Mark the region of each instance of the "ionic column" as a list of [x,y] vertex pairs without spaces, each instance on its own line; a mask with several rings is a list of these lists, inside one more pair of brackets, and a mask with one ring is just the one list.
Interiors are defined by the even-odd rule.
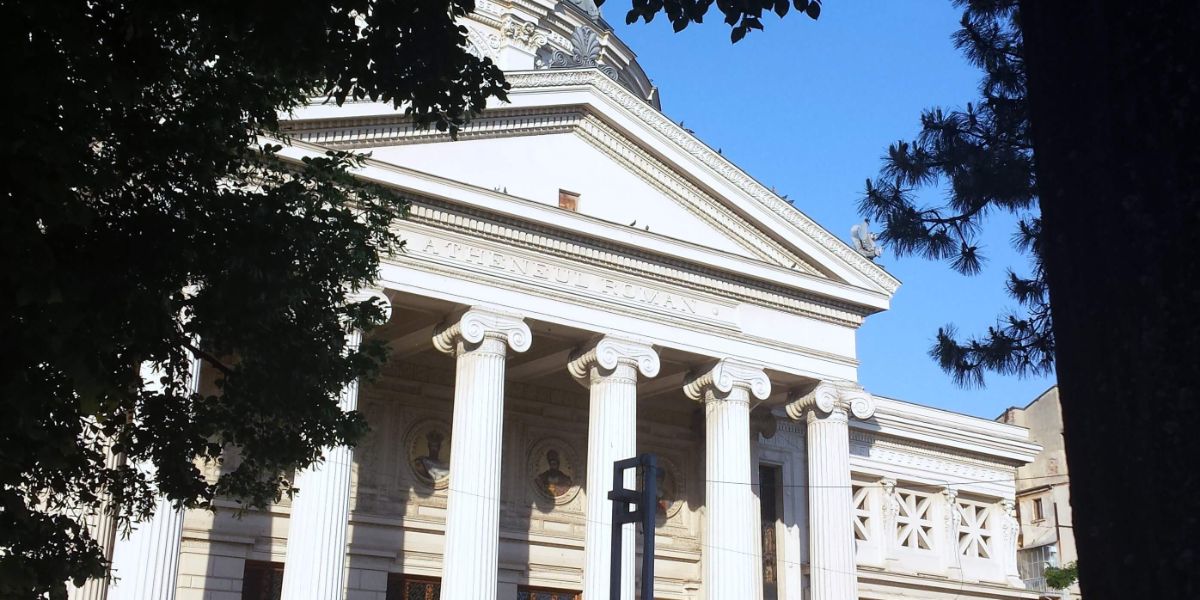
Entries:
[[[607,495],[612,489],[613,462],[636,456],[636,407],[637,377],[639,372],[646,377],[656,377],[660,367],[659,357],[649,344],[607,336],[593,341],[578,351],[568,364],[568,369],[578,382],[590,390],[587,469],[587,521],[585,533],[584,598],[606,600],[610,597],[610,563],[612,552],[611,502]],[[635,540],[633,523],[624,526],[619,559],[622,573],[621,600],[632,600],[634,596]],[[630,490],[635,486],[634,472],[626,471],[624,486]]]
[[725,358],[707,371],[692,376],[683,388],[687,396],[704,404],[706,431],[706,535],[703,575],[708,600],[762,597],[761,552],[759,545],[759,507],[753,490],[750,439],[750,398],[766,399],[770,392],[771,383],[760,366]]
[[128,538],[118,537],[114,551],[112,571],[115,580],[110,585],[108,600],[174,600],[176,593],[181,538],[185,511],[182,507],[177,507],[164,497],[160,497],[150,518],[135,525]]
[[[153,514],[147,520],[134,524],[128,538],[117,537],[112,560],[113,581],[110,586],[107,600],[173,600],[176,594],[180,548],[185,511],[183,507],[175,505],[165,497],[159,496]],[[194,394],[199,390],[201,359],[193,358],[185,384],[188,394]],[[160,371],[151,365],[145,365],[143,375],[147,387],[159,386]],[[148,463],[134,465],[151,481],[154,477],[154,466]]]
[[848,413],[864,420],[873,415],[875,406],[871,395],[858,389],[843,389],[823,382],[807,393],[794,395],[787,406],[789,417],[807,422],[807,445],[808,446],[811,600],[852,600],[857,598],[856,569],[849,453]]
[[495,600],[497,594],[501,459],[506,349],[523,352],[531,346],[531,332],[520,317],[480,308],[471,308],[456,321],[442,325],[432,339],[437,350],[456,357],[456,369],[450,465],[451,478],[448,498],[441,595],[442,600]]
[[[107,491],[104,491],[98,511],[87,517],[87,527],[89,535],[95,540],[107,560],[111,561],[117,535],[117,518],[115,513],[117,509]],[[68,582],[68,599],[73,600],[107,600],[111,574],[111,569],[105,578],[88,579],[83,585],[77,588]],[[124,454],[112,452],[109,442],[105,441],[103,450],[105,454],[105,468],[110,470],[118,468],[124,464],[125,460]]]
[[[345,588],[347,534],[353,451],[347,445],[325,449],[323,461],[296,474],[294,486],[299,490],[292,502],[289,523],[287,548],[281,595],[281,600],[342,600]],[[357,410],[358,382],[354,380],[341,391],[338,408],[343,411]],[[347,333],[346,344],[349,351],[357,350],[362,340],[362,331],[355,329]],[[387,304],[387,299],[380,292],[362,294],[354,299],[360,301],[372,297]],[[390,305],[385,314],[390,316]]]

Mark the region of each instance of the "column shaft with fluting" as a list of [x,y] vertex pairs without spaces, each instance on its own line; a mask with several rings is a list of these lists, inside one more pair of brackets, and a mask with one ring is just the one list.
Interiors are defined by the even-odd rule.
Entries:
[[816,411],[810,411],[807,417],[807,447],[809,459],[809,490],[811,557],[810,565],[812,596],[813,600],[849,600],[856,597],[855,558],[848,439],[847,412],[837,407],[832,413],[822,415]]
[[506,353],[509,346],[520,352],[530,346],[530,330],[519,317],[473,307],[457,321],[443,326],[434,337],[434,344],[441,351],[456,357],[456,368],[451,445],[450,468],[441,595],[441,600],[495,600],[497,595],[501,461]]
[[[288,530],[288,539],[281,595],[281,600],[341,600],[345,593],[345,587],[349,506],[353,453],[350,447],[339,446],[325,449],[324,461],[296,474],[294,486],[299,490],[292,502]],[[367,289],[355,293],[350,299],[356,302],[372,300],[382,306],[384,322],[390,317],[391,309],[388,299],[381,291]],[[341,391],[338,407],[343,411],[357,410],[359,382],[353,381]],[[346,347],[353,352],[362,342],[363,331],[353,328],[347,334]]]
[[[579,383],[590,390],[587,469],[587,521],[585,533],[584,598],[588,600],[607,600],[611,597],[610,572],[612,561],[612,503],[607,497],[612,488],[613,462],[637,456],[636,431],[637,378],[639,371],[646,377],[656,376],[660,367],[657,354],[649,344],[608,336],[594,340],[576,352],[567,367]],[[636,530],[633,524],[623,526],[619,561],[621,572],[620,599],[633,600],[635,586],[634,575]],[[632,490],[636,484],[634,472],[626,471],[624,486]]]
[[[352,449],[344,445],[326,449],[323,462],[297,473],[294,485],[299,490],[292,502],[281,600],[341,600],[345,590],[346,552],[352,460]],[[357,410],[358,384],[352,381],[341,393],[339,408],[343,411]],[[355,349],[361,341],[361,330],[349,334],[348,344]]]
[[110,585],[108,600],[174,600],[176,592],[181,539],[185,510],[175,506],[166,497],[160,497],[150,518],[135,525],[128,538],[118,538],[114,550],[112,565],[114,580]]
[[706,439],[705,459],[706,473],[705,502],[706,520],[703,568],[703,582],[708,600],[762,597],[762,579],[758,521],[760,507],[752,486],[752,461],[750,443],[750,396],[763,400],[769,395],[770,383],[761,367],[725,358],[710,370],[692,376],[685,386],[685,394],[704,404]]
[[[113,551],[112,564],[113,581],[110,586],[108,600],[173,600],[176,596],[180,550],[185,509],[175,505],[164,496],[160,496],[150,517],[144,521],[134,524],[128,537],[118,537]],[[191,395],[199,390],[201,360],[193,358],[183,388]],[[161,386],[162,372],[151,363],[143,366],[143,379],[148,389]],[[148,461],[135,465],[150,481],[154,479],[155,469]]]
[[807,425],[807,441],[809,500],[810,573],[811,600],[854,600],[857,596],[857,582],[849,451],[849,413],[860,419],[867,419],[874,414],[874,402],[871,396],[860,389],[845,389],[823,382],[807,393],[794,395],[787,407],[787,413],[795,419],[803,419]]
[[[117,519],[114,513],[116,509],[106,490],[98,510],[93,514],[88,516],[88,534],[96,541],[107,560],[111,560],[117,536]],[[85,582],[83,586],[77,588],[68,583],[68,599],[73,600],[108,600],[108,589],[111,579],[111,572],[110,577],[90,579]],[[105,469],[116,469],[124,464],[125,458],[123,454],[113,452],[106,442],[105,453]]]

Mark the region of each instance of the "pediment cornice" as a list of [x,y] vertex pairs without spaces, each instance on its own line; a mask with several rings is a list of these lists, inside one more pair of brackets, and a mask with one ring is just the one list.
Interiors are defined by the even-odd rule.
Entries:
[[[808,248],[818,255],[810,257],[788,249],[762,231],[765,225],[756,225],[730,210],[712,195],[679,173],[688,168],[669,166],[658,157],[620,133],[581,100],[562,105],[492,108],[460,130],[459,139],[549,134],[574,132],[664,192],[706,220],[717,219],[734,239],[742,239],[746,247],[767,262],[787,266],[791,264],[807,272],[821,272],[846,281],[827,269],[830,264],[860,283],[890,296],[899,287],[899,281],[870,261],[637,96],[594,69],[506,72],[515,97],[523,91],[536,94],[542,90],[594,90],[610,105],[617,108],[742,195],[750,199],[771,223],[764,224],[782,237],[809,240]],[[414,128],[403,116],[388,108],[381,110],[324,111],[322,119],[303,114],[287,128],[296,139],[331,147],[351,148],[420,143],[448,139],[444,133]]]
[[894,293],[900,282],[880,267],[856,252],[848,245],[829,232],[718,153],[668,118],[662,113],[594,69],[567,71],[543,71],[506,73],[506,78],[514,90],[524,89],[590,86],[635,117],[648,127],[719,175],[737,189],[782,219],[797,231],[811,239],[828,252],[875,284],[888,294]]
[[[765,262],[820,276],[827,276],[805,258],[766,235],[752,224],[657,158],[626,138],[581,106],[543,109],[501,109],[488,111],[463,128],[459,134],[459,140],[486,139],[568,133],[573,133],[652,187]],[[337,123],[297,123],[291,131],[296,139],[333,148],[356,149],[447,141],[448,135],[432,130],[415,128],[401,116],[353,119]]]

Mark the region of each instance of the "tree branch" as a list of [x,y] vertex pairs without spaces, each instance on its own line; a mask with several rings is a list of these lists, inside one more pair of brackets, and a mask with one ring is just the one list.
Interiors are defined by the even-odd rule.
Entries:
[[184,343],[184,347],[193,353],[197,357],[209,363],[227,376],[233,375],[234,371],[214,356],[202,350],[190,343]]

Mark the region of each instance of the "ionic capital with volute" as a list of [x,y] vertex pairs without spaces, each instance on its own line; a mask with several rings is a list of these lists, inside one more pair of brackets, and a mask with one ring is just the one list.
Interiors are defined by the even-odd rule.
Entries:
[[[568,362],[568,370],[579,383],[587,387],[591,384],[594,377],[625,377],[636,383],[637,373],[649,378],[656,377],[661,367],[658,354],[649,343],[628,338],[606,335],[594,339],[576,351]],[[618,372],[622,366],[628,367],[628,373]]]
[[735,359],[727,358],[719,361],[711,368],[705,371],[693,373],[682,388],[689,399],[702,402],[709,399],[724,400],[735,396],[735,391],[745,391],[741,398],[748,402],[750,395],[762,401],[770,395],[771,384],[762,366]]
[[347,295],[347,301],[353,303],[357,303],[373,301],[380,305],[384,313],[382,320],[379,324],[383,324],[390,320],[392,313],[392,303],[381,288],[362,288]]
[[[383,312],[381,320],[374,324],[377,326],[385,324],[391,319],[393,311],[391,302],[382,289],[374,288],[363,288],[346,295],[347,302],[352,303],[373,302],[380,307]],[[357,351],[361,344],[363,336],[363,330],[356,327],[348,328],[346,334],[346,350],[351,351]],[[348,326],[348,322],[343,325]]]
[[785,410],[790,417],[797,420],[802,420],[811,412],[816,412],[817,417],[823,417],[838,413],[844,414],[848,413],[859,419],[867,419],[875,415],[876,405],[873,396],[868,392],[854,385],[838,385],[824,380],[808,391],[794,392],[790,395]]
[[459,343],[472,346],[481,344],[487,339],[500,341],[517,352],[523,352],[529,349],[531,342],[531,331],[521,316],[489,308],[472,307],[455,320],[444,323],[438,328],[433,337],[434,346],[443,353],[454,355],[459,352]]

